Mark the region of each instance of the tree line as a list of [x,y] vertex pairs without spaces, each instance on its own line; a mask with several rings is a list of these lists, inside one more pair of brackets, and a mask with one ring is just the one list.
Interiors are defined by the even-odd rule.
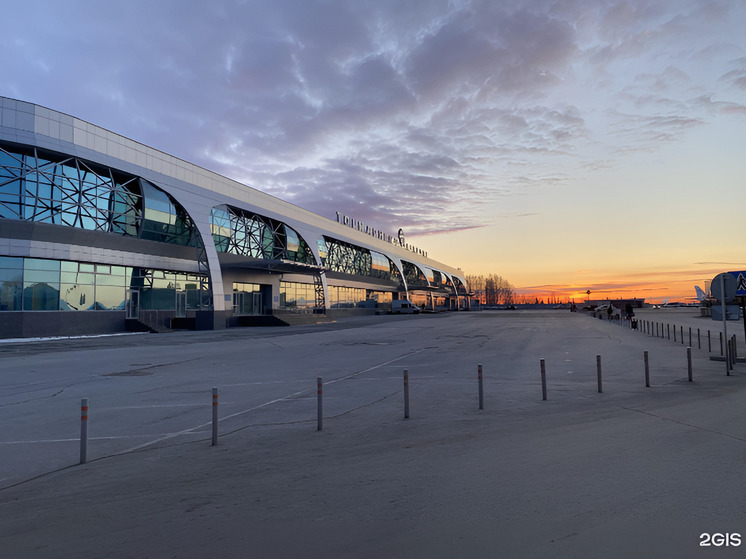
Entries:
[[515,288],[511,283],[502,277],[496,274],[491,274],[487,276],[480,276],[467,275],[466,278],[470,289],[481,303],[485,305],[508,305],[515,304]]

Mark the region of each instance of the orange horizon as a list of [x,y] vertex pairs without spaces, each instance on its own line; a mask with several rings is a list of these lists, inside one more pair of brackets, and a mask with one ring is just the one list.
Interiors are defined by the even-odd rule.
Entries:
[[[545,301],[575,302],[577,303],[589,300],[624,299],[629,298],[643,299],[648,303],[661,303],[665,301],[678,302],[696,301],[695,284],[705,291],[705,281],[696,282],[688,279],[671,282],[646,282],[619,284],[599,283],[595,285],[591,284],[587,287],[581,287],[577,285],[551,285],[516,287],[515,294]],[[590,296],[586,293],[590,290]]]

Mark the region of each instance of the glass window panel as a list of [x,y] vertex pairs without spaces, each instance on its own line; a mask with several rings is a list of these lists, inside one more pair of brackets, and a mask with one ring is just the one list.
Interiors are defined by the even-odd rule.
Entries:
[[23,283],[19,281],[0,281],[0,311],[18,311],[22,310]]
[[0,268],[10,268],[23,269],[23,258],[17,257],[0,257]]
[[91,273],[95,272],[95,265],[91,264],[79,263],[79,268],[80,272],[86,272]]
[[124,309],[125,294],[125,290],[123,286],[107,285],[102,285],[96,284],[95,301],[95,308],[98,310],[119,310]]
[[60,310],[69,310],[73,311],[88,310],[92,309],[94,304],[94,294],[95,290],[92,284],[88,285],[77,283],[60,283]]
[[0,257],[0,280],[5,281],[14,281],[19,282],[23,281],[23,258],[9,257]]
[[297,253],[300,249],[300,241],[298,236],[296,232],[292,229],[286,226],[285,225],[286,239],[287,251],[291,253]]
[[78,270],[78,262],[62,261],[61,264],[61,271],[64,272],[77,272]]
[[156,278],[154,277],[152,281],[152,287],[155,289],[174,289],[174,282],[172,278]]
[[96,274],[96,286],[102,285],[111,286],[119,286],[124,287],[124,278],[120,276],[116,276],[108,275]]
[[23,306],[24,310],[32,311],[41,310],[59,310],[59,283],[51,284],[40,282],[34,283],[24,282],[24,301]]
[[5,268],[0,268],[0,281],[11,281],[19,282],[23,281],[23,272],[21,269]]
[[24,270],[40,270],[53,271],[60,272],[60,261],[54,260],[37,259],[29,258],[24,259]]
[[141,181],[141,185],[146,207],[154,211],[167,214],[173,213],[174,209],[169,197],[166,193],[156,188],[146,181]]
[[140,308],[150,310],[175,310],[175,303],[176,291],[173,289],[148,289],[146,288],[141,290]]
[[0,194],[5,199],[9,201],[18,201],[22,190],[21,187],[21,179],[16,179],[8,180],[4,178],[0,178]]
[[59,272],[43,270],[33,270],[26,269],[24,272],[24,281],[27,283],[50,283],[59,284],[60,276]]
[[90,273],[78,273],[76,279],[76,283],[80,283],[86,285],[94,285],[95,281],[95,275]]
[[9,150],[4,150],[0,149],[0,166],[15,167],[21,167],[21,156]]

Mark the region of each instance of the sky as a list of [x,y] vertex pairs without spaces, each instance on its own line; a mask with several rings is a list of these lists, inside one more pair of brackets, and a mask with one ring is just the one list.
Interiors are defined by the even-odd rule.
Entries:
[[126,2],[29,0],[4,4],[0,43],[0,94],[67,113],[209,169],[334,220],[337,212],[393,234],[402,227],[409,243],[468,275],[500,275],[524,294],[573,298],[644,297],[649,301],[683,300],[722,270],[746,270],[741,217],[746,204],[746,3],[740,0],[406,0],[130,0]]

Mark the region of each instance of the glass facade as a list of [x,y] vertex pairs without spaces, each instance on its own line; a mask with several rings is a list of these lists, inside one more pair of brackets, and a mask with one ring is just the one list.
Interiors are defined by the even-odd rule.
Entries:
[[284,310],[299,310],[312,311],[315,307],[315,289],[314,285],[291,282],[280,282],[280,308]]
[[458,295],[461,296],[467,296],[468,292],[466,286],[455,276],[454,275],[453,280],[454,286]]
[[395,283],[401,287],[402,283],[401,274],[395,265],[383,254],[327,237],[317,242],[321,259],[321,265],[333,272],[377,278]]
[[368,299],[366,289],[355,288],[339,286],[328,286],[330,309],[354,308],[363,306]]
[[389,292],[369,291],[367,294],[367,302],[373,302],[380,309],[391,309],[391,303],[393,299],[393,293]]
[[18,148],[2,143],[0,147],[0,218],[49,223],[94,231],[108,232],[155,241],[186,246],[200,246],[200,239],[190,217],[170,196],[143,179],[108,168],[89,164],[77,158],[54,154],[31,148]]
[[129,290],[139,290],[139,308],[145,310],[177,310],[179,303],[186,309],[209,308],[211,299],[208,287],[209,281],[205,275],[138,268],[30,258],[0,257],[0,311],[73,311],[124,310]]
[[82,263],[62,261],[60,272],[60,310],[123,310],[125,302],[125,290],[127,285],[128,271],[126,267]]
[[407,283],[408,289],[420,288],[429,286],[428,280],[422,270],[413,263],[406,261],[402,261],[404,274]]
[[235,208],[227,206],[222,206],[211,209],[211,230],[217,251],[259,259],[276,260],[286,260],[314,265],[315,259],[305,240],[300,237],[296,231],[279,221]]

